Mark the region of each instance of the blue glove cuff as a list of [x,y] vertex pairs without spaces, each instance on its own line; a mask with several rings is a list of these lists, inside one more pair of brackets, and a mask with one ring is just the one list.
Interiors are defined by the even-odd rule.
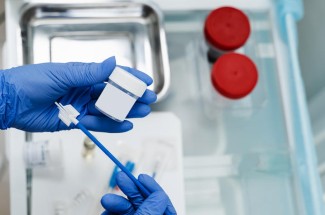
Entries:
[[5,77],[3,71],[0,71],[0,129],[5,129],[9,128],[15,119],[16,111],[16,110],[18,99],[16,95],[15,88],[13,85],[6,82]]

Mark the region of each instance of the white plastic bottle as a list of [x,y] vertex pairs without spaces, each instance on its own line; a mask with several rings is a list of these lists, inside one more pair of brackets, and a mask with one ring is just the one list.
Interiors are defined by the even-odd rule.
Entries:
[[146,83],[136,77],[130,73],[117,66],[109,77],[109,81],[95,104],[96,108],[102,113],[107,116],[119,122],[124,121],[129,112],[138,98],[140,98],[144,93],[147,87]]

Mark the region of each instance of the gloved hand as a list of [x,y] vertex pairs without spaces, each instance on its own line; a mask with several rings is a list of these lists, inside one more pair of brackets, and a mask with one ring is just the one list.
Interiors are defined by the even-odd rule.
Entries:
[[[115,57],[111,57],[101,63],[48,63],[22,66],[2,71],[0,71],[0,129],[4,129],[12,127],[31,132],[64,130],[74,128],[74,124],[68,128],[58,117],[58,109],[53,102],[58,101],[64,105],[70,104],[76,108],[80,113],[78,119],[87,129],[95,131],[112,132],[124,132],[132,129],[132,123],[128,121],[120,123],[113,120],[105,116],[96,109],[94,104],[105,86],[104,81],[107,81],[109,76],[114,69],[116,65]],[[134,105],[128,116],[129,118],[138,117],[143,117],[149,114],[151,110],[149,104],[153,103],[156,99],[156,94],[147,89],[143,96]],[[145,74],[134,69],[123,67],[131,73],[142,80],[148,85],[152,84],[152,79]]]
[[102,205],[106,210],[102,215],[108,215],[112,214],[121,215],[161,215],[166,214],[175,215],[177,214],[168,196],[167,195],[154,179],[147,175],[140,175],[138,179],[143,186],[148,189],[151,195],[145,199],[143,197],[136,186],[127,176],[124,172],[119,172],[116,177],[116,181],[119,187],[128,198],[128,200],[120,196],[113,194],[107,194],[103,196],[101,201]]

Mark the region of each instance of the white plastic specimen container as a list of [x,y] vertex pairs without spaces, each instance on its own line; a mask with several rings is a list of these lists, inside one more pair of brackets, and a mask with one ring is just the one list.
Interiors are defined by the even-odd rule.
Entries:
[[100,96],[95,104],[96,108],[105,115],[119,122],[124,121],[137,99],[141,97],[144,93],[147,87],[146,83],[136,77],[130,73],[120,67],[116,67],[110,76],[107,84]]
[[52,139],[35,141],[25,142],[24,150],[23,154],[26,168],[40,168],[40,167],[53,169],[62,168],[62,144],[60,139],[58,138],[50,138]]

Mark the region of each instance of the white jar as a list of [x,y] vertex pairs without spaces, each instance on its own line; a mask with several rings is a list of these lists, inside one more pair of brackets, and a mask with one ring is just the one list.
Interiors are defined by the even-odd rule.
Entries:
[[62,143],[60,139],[58,138],[50,138],[52,139],[38,141],[34,141],[26,142],[24,148],[24,156],[25,164],[26,168],[40,168],[45,167],[48,169],[58,169],[62,168],[63,152]]
[[120,122],[124,121],[129,112],[138,98],[140,98],[144,93],[147,87],[146,83],[136,77],[130,73],[119,67],[116,67],[110,76],[107,84],[100,96],[95,104],[96,107],[100,112],[116,121]]

